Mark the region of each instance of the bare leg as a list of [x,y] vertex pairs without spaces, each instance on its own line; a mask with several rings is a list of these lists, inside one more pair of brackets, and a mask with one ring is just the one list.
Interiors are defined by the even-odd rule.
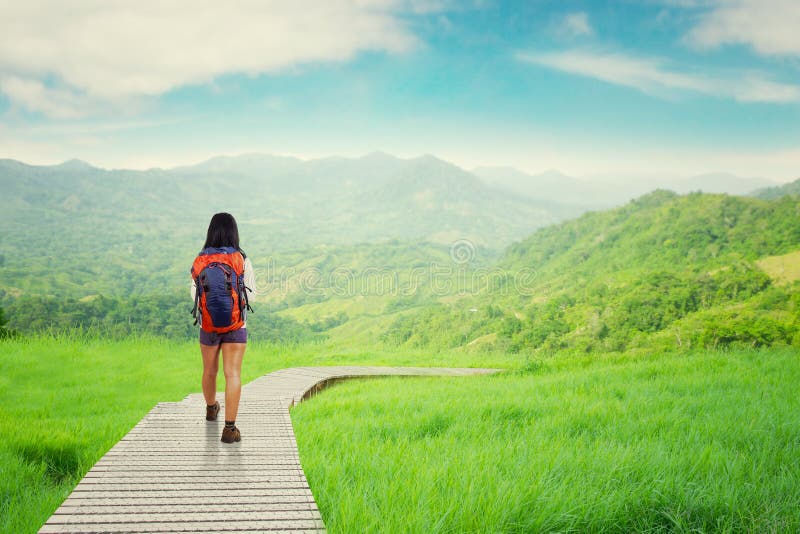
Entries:
[[225,421],[232,421],[236,419],[241,392],[241,377],[240,379],[242,361],[246,346],[245,343],[221,343],[224,371],[226,383],[225,394]]
[[200,344],[203,361],[203,366],[202,387],[205,400],[207,405],[213,405],[216,401],[216,387],[218,371],[220,349],[220,345],[215,346],[211,346]]

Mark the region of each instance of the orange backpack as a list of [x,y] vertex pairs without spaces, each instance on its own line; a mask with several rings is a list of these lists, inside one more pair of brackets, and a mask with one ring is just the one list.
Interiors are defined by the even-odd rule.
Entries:
[[201,251],[195,260],[191,269],[191,275],[195,282],[196,290],[195,302],[192,312],[196,324],[200,321],[200,327],[206,332],[223,333],[232,331],[244,326],[247,311],[252,311],[248,301],[247,293],[250,289],[244,285],[244,253],[233,247],[222,247],[220,248],[207,248]]

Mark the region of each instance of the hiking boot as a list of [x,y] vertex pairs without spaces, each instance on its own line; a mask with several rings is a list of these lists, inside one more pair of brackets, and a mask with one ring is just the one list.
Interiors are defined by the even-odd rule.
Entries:
[[231,429],[226,426],[223,430],[221,440],[222,442],[227,443],[240,442],[241,440],[240,431],[236,426]]
[[211,407],[207,406],[206,415],[206,421],[214,421],[217,419],[217,415],[220,410],[220,406],[218,402],[214,402],[216,403]]

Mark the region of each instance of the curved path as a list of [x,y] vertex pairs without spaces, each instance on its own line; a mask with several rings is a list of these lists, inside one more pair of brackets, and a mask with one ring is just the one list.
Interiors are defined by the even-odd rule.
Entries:
[[204,400],[202,394],[190,394],[183,401],[159,403],[126,435],[97,462],[39,532],[217,532],[221,531],[324,532],[325,528],[301,466],[288,409],[333,380],[356,377],[398,375],[430,376],[434,375],[459,376],[493,373],[497,369],[338,366],[334,367],[301,367],[278,370],[244,385],[237,420],[243,432],[242,442],[230,445],[219,442],[223,421],[207,422],[204,418]]

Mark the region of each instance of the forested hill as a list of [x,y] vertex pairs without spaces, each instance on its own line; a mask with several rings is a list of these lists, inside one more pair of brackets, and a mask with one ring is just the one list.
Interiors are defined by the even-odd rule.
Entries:
[[477,295],[466,295],[455,303],[430,306],[397,320],[384,338],[399,344],[462,346],[466,348],[503,348],[527,352],[545,352],[557,350],[604,351],[740,344],[753,345],[800,343],[797,314],[800,301],[800,199],[788,196],[771,201],[742,197],[696,193],[683,196],[658,190],[617,209],[586,214],[579,218],[539,230],[530,237],[511,246],[499,264],[502,273]]
[[759,189],[752,193],[755,197],[767,200],[772,200],[787,195],[793,195],[797,196],[800,195],[800,179],[798,179],[780,186],[768,187]]
[[556,274],[580,274],[596,276],[632,269],[684,269],[699,271],[726,266],[737,260],[753,261],[763,256],[788,252],[800,247],[800,217],[797,211],[800,199],[784,198],[770,202],[735,196],[694,193],[682,196],[668,191],[655,191],[616,209],[588,214],[573,220],[539,230],[526,239],[510,246],[501,264],[509,268],[536,267],[541,276],[551,280]]

